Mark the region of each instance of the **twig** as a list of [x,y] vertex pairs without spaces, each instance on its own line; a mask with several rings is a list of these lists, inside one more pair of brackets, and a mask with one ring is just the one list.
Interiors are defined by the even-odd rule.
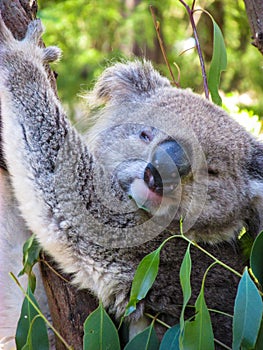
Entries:
[[220,341],[218,339],[214,338],[214,342],[218,344],[222,347],[228,350],[232,350],[233,349],[229,347]]
[[[173,233],[169,231],[167,232],[170,232],[171,236],[166,239],[161,243],[160,247],[162,248],[166,243],[172,239],[177,238],[181,238],[200,250],[205,254],[209,256],[212,260],[224,268],[228,270],[240,278],[242,277],[242,274],[232,268],[228,265],[226,264],[222,261],[218,259],[213,255],[207,251],[199,245],[195,241],[191,240],[184,235],[182,231],[181,232],[181,234],[174,235]],[[181,228],[179,229],[182,230]]]
[[156,317],[158,316],[154,316],[148,313],[144,313],[144,315],[154,320],[165,327],[169,329],[171,328],[171,326],[161,320]]
[[209,98],[209,92],[207,78],[204,61],[197,32],[197,30],[194,19],[193,15],[194,11],[195,0],[193,1],[191,9],[183,0],[179,0],[179,1],[186,9],[188,13],[193,31],[194,36],[196,44],[198,54],[200,62],[202,73],[203,81],[205,96],[208,100]]
[[65,282],[68,283],[70,283],[70,281],[65,278],[54,269],[46,260],[42,259],[40,259],[39,262],[41,262],[45,264],[49,269],[61,279]]
[[164,59],[166,64],[168,68],[170,74],[172,78],[172,82],[175,86],[180,87],[180,85],[178,81],[176,81],[172,70],[170,65],[168,61],[167,55],[164,46],[163,41],[161,37],[160,30],[160,24],[156,19],[155,12],[154,14],[154,9],[152,5],[150,5],[150,9],[154,24],[157,35],[158,40]]

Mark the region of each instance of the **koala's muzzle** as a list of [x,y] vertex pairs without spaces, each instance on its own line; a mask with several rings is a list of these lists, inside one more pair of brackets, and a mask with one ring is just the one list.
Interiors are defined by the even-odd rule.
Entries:
[[159,194],[166,194],[172,192],[176,188],[180,181],[182,176],[186,175],[190,172],[191,166],[187,155],[181,145],[174,140],[169,140],[163,142],[157,146],[152,155],[151,162],[147,164],[144,173],[144,180],[147,185],[149,189]]

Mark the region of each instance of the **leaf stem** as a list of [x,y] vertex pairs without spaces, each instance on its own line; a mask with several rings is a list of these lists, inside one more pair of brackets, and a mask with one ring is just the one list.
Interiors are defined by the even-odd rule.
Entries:
[[239,272],[229,266],[222,261],[218,259],[213,255],[207,251],[197,243],[196,242],[191,240],[184,235],[181,230],[181,234],[176,235],[172,235],[163,241],[161,245],[160,244],[160,249],[170,240],[173,238],[181,238],[183,239],[200,250],[207,255],[218,264],[236,275],[241,278],[243,276]]
[[232,350],[233,349],[229,347],[220,341],[218,339],[214,338],[214,342],[218,344],[222,347],[228,350]]
[[170,328],[172,327],[163,321],[152,315],[148,313],[144,313],[144,315],[154,320],[165,327],[169,329]]
[[168,60],[166,52],[164,46],[163,41],[161,37],[160,30],[160,23],[156,20],[156,16],[154,12],[154,9],[152,5],[150,5],[150,9],[156,32],[158,40],[162,53],[164,59],[167,67],[171,76],[172,80],[172,82],[175,86],[180,87],[180,85],[178,81],[176,81],[172,70]]
[[207,78],[205,66],[202,52],[198,36],[197,30],[194,19],[193,15],[195,11],[194,8],[195,4],[195,0],[193,1],[191,9],[183,0],[179,0],[180,3],[184,6],[188,13],[190,21],[193,31],[194,39],[195,37],[196,46],[198,54],[202,72],[203,82],[205,96],[209,101],[209,92]]
[[54,269],[47,261],[42,258],[38,261],[44,264],[57,276],[62,280],[67,283],[70,283],[70,281],[65,278]]
[[189,240],[187,237],[183,236],[186,240],[192,244],[207,255],[217,263],[223,267],[230,271],[236,275],[241,278],[242,276],[243,275],[229,266],[225,264],[225,263],[218,259],[213,255],[207,251],[199,245],[194,241]]
[[233,315],[230,314],[216,309],[210,308],[208,308],[209,312],[212,312],[220,314],[226,316],[230,318],[233,318]]

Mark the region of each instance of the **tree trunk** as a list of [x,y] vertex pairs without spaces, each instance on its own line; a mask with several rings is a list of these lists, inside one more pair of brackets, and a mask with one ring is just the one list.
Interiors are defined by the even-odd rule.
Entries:
[[252,38],[253,40],[252,45],[253,45],[258,48],[262,55],[263,53],[263,1],[261,0],[244,0],[246,8],[246,10],[252,34]]
[[[52,319],[54,326],[62,336],[75,350],[82,349],[83,325],[84,321],[89,313],[95,309],[97,305],[97,301],[86,291],[79,291],[66,281],[70,280],[70,275],[62,278],[60,273],[55,273],[53,269],[57,268],[50,258],[43,254],[42,257],[41,267],[43,282],[45,287]],[[0,8],[2,16],[7,26],[12,32],[16,39],[21,39],[24,37],[28,23],[36,17],[37,9],[37,1],[21,0],[0,0]],[[51,83],[54,90],[56,93],[56,74],[47,67],[48,72]],[[0,167],[7,170],[2,151],[2,140],[0,137]],[[56,340],[56,349],[65,349],[65,347],[60,341]],[[0,128],[1,126],[1,118],[0,120]]]
[[[49,257],[43,254],[43,261],[41,264],[42,277],[48,299],[49,306],[51,314],[52,321],[55,328],[66,341],[70,345],[76,350],[81,350],[83,347],[83,325],[86,318],[97,306],[97,300],[85,290],[78,290],[69,283],[70,276],[63,275],[59,272],[54,271],[53,269],[58,270],[54,262],[50,261]],[[57,338],[56,343],[56,349],[59,350],[65,349],[65,346]],[[51,264],[52,269],[49,268]]]

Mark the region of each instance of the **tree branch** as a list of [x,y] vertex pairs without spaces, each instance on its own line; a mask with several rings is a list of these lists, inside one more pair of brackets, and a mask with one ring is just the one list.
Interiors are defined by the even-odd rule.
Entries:
[[253,45],[258,48],[262,55],[263,53],[263,4],[262,0],[244,0],[246,8],[246,10],[252,34],[252,38],[253,40],[252,45]]

